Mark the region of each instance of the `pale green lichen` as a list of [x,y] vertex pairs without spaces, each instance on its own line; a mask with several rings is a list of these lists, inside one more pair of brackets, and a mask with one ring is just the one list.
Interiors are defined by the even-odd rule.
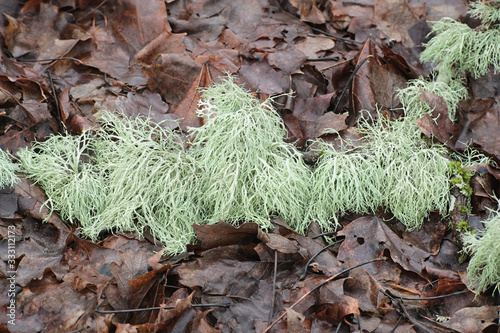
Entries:
[[448,108],[448,115],[451,120],[455,120],[457,110],[457,106],[460,101],[466,99],[468,95],[467,89],[459,78],[453,79],[448,82],[434,81],[428,81],[421,77],[417,79],[408,81],[408,85],[406,88],[398,90],[397,95],[403,107],[406,115],[415,118],[421,118],[426,113],[431,114],[433,110],[428,103],[420,100],[420,96],[422,91],[434,94],[443,98]]
[[35,142],[30,149],[21,149],[17,154],[20,161],[22,170],[28,178],[32,179],[44,189],[48,198],[46,205],[53,211],[59,211],[61,218],[71,223],[80,222],[84,228],[92,225],[94,216],[105,208],[104,202],[106,189],[104,175],[92,167],[90,152],[90,137],[88,132],[78,136],[60,135],[51,137],[44,142]]
[[8,153],[0,149],[0,189],[7,187],[11,187],[20,180],[16,174],[18,170],[17,165],[12,162]]
[[390,121],[379,115],[378,119],[373,121],[361,119],[358,131],[363,134],[363,145],[355,149],[338,151],[321,147],[325,152],[321,157],[314,173],[313,190],[314,203],[309,212],[310,218],[323,226],[330,218],[337,222],[337,217],[348,212],[362,214],[375,212],[379,207],[383,207],[390,212],[410,230],[420,227],[431,210],[446,212],[450,204],[448,160],[443,146],[429,146],[420,137],[420,131],[411,118],[404,117],[397,121]]
[[118,117],[117,114],[104,112],[100,119],[103,129],[93,132],[88,131],[79,136],[53,136],[46,141],[34,144],[31,150],[21,150],[18,154],[23,170],[27,176],[40,184],[49,198],[46,204],[53,210],[57,210],[62,218],[72,223],[79,223],[83,235],[95,240],[102,231],[136,232],[141,236],[147,228],[156,239],[164,243],[168,253],[178,253],[184,250],[186,244],[195,240],[192,224],[198,220],[198,208],[193,197],[196,192],[193,179],[196,170],[184,150],[179,136],[174,132],[150,123],[150,119]]
[[471,2],[470,5],[471,9],[469,11],[472,17],[476,18],[482,21],[483,24],[488,28],[497,26],[497,29],[500,22],[500,0],[494,0],[487,3],[483,1],[479,1]]
[[491,212],[491,216],[484,222],[485,228],[474,233],[466,233],[463,238],[464,248],[464,252],[472,256],[467,268],[467,274],[472,287],[476,288],[478,292],[484,292],[493,286],[495,291],[500,289],[500,216],[499,211]]
[[[497,24],[491,27],[489,23],[497,21],[498,9],[488,5],[475,6],[471,13],[479,18],[485,18],[485,22],[489,29],[473,29],[463,23],[448,18],[444,18],[439,21],[434,22],[431,33],[436,35],[426,44],[426,48],[421,55],[421,60],[438,63],[437,71],[448,73],[455,76],[459,75],[461,71],[466,71],[476,78],[485,74],[490,70],[491,65],[496,73],[500,68],[500,31]],[[496,15],[491,15],[491,13],[496,13]],[[489,8],[486,12],[485,8]]]
[[485,4],[481,2],[472,2],[470,11],[471,15],[482,20],[483,24],[479,29],[473,29],[465,24],[449,18],[445,18],[433,23],[431,32],[434,36],[430,39],[420,57],[421,61],[433,62],[437,64],[431,79],[427,80],[420,78],[408,81],[408,87],[398,91],[398,96],[405,112],[409,116],[417,118],[433,111],[427,103],[420,100],[421,90],[443,97],[446,103],[450,120],[455,120],[458,102],[467,98],[468,94],[463,77],[465,72],[470,73],[475,79],[489,72],[491,67],[495,72],[500,71],[500,28],[498,22],[500,0],[493,3]]
[[230,75],[217,84],[203,91],[203,97],[198,111],[199,115],[206,118],[206,122],[202,127],[190,129],[191,133],[195,138],[192,143],[191,152],[198,163],[199,201],[204,210],[203,217],[206,223],[215,223],[221,220],[231,223],[239,223],[245,221],[254,221],[266,228],[271,227],[270,216],[279,216],[299,232],[304,232],[308,225],[304,220],[304,207],[308,204],[310,185],[310,171],[304,163],[295,147],[282,141],[286,133],[283,122],[269,100],[263,103],[236,84]]

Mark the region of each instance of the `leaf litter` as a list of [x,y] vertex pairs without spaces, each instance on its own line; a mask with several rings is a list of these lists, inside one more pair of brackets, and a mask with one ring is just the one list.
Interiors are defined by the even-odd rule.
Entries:
[[[436,213],[432,213],[423,228],[408,232],[398,220],[384,221],[388,214],[375,211],[376,216],[347,215],[338,221],[344,228],[334,236],[343,242],[319,253],[307,268],[308,260],[328,245],[316,223],[311,225],[307,236],[296,233],[281,220],[273,220],[267,233],[251,222],[236,227],[222,222],[211,225],[194,225],[198,243],[188,246],[188,252],[174,257],[158,257],[164,247],[145,231],[143,239],[132,233],[100,234],[96,244],[81,238],[81,229],[65,225],[58,215],[42,207],[47,199],[41,189],[21,176],[21,182],[1,192],[1,258],[6,264],[8,226],[15,225],[17,282],[16,293],[17,326],[8,325],[6,316],[2,316],[0,327],[5,331],[107,331],[264,332],[282,313],[286,315],[269,330],[276,332],[302,332],[317,331],[416,332],[427,331],[472,332],[496,330],[498,319],[498,301],[487,294],[464,293],[436,299],[427,298],[464,291],[470,286],[458,249]],[[13,153],[58,132],[60,120],[70,132],[80,133],[96,124],[96,114],[102,109],[123,109],[128,116],[149,115],[157,122],[183,118],[182,129],[203,125],[195,115],[199,89],[226,71],[237,74],[248,89],[267,95],[294,92],[293,102],[281,110],[288,134],[301,148],[317,137],[338,146],[339,139],[349,136],[361,108],[375,111],[378,104],[390,109],[398,104],[394,89],[404,87],[405,80],[429,75],[429,68],[417,63],[427,21],[447,16],[466,19],[466,2],[438,1],[423,7],[414,1],[362,1],[358,2],[322,1],[254,1],[241,3],[230,1],[186,3],[178,1],[148,2],[141,5],[127,0],[114,2],[49,3],[32,1],[16,6],[1,4],[5,45],[1,55],[0,88],[0,148]],[[473,97],[460,104],[457,124],[443,117],[434,122],[426,116],[417,121],[425,136],[432,136],[460,153],[469,143],[498,162],[498,75],[490,74],[470,81]],[[498,170],[486,165],[480,174],[473,177],[472,213],[483,218],[499,190]],[[341,275],[293,306],[295,302],[329,278],[362,262],[367,264]],[[448,111],[439,98],[431,92],[423,95],[442,114]],[[353,78],[343,99],[339,98],[357,64],[370,57]],[[167,306],[174,308],[121,313],[112,311]],[[1,304],[8,304],[8,286],[3,285]],[[46,69],[56,81],[52,91]],[[277,105],[285,105],[286,97],[277,98]],[[1,273],[7,277],[7,267],[4,263]],[[329,34],[317,34],[317,26]],[[384,256],[387,260],[367,263]],[[305,267],[308,274],[300,280]]]

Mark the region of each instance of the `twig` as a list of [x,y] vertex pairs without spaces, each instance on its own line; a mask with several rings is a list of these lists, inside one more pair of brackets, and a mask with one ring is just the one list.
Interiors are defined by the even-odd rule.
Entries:
[[415,12],[408,2],[408,0],[404,0],[405,3],[408,8],[416,20],[419,20],[420,19],[418,15]]
[[390,333],[394,333],[397,328],[401,322],[404,316],[402,315],[400,315],[397,322],[396,323],[394,327],[390,332]]
[[320,237],[333,235],[337,232],[336,231],[334,232],[327,232],[323,233],[310,237],[312,239],[320,238]]
[[274,262],[274,267],[273,286],[272,299],[270,311],[269,315],[268,322],[271,322],[272,320],[274,308],[276,291],[276,287],[277,271],[278,251],[274,250],[275,255]]
[[[333,35],[329,33],[316,28],[312,28],[313,31],[317,33],[322,34],[329,37],[330,38],[332,38],[343,41],[344,42],[358,44],[363,44],[363,42],[358,41],[346,38]],[[324,37],[324,36],[313,34],[308,34],[308,36],[315,37]]]
[[388,290],[384,291],[382,291],[384,295],[385,295],[391,299],[391,301],[395,303],[403,313],[403,314],[408,320],[412,324],[416,327],[417,327],[421,330],[426,333],[433,333],[433,331],[429,330],[426,326],[417,320],[412,316],[409,314],[404,304],[401,299],[397,296],[394,295]]
[[76,20],[76,22],[78,22],[90,15],[94,12],[96,11],[103,5],[107,2],[107,0],[103,0],[99,5],[94,8],[86,14]]
[[62,114],[57,96],[57,94],[54,86],[52,77],[49,69],[47,67],[46,71],[49,81],[51,90],[54,97],[55,104],[56,108],[56,112],[57,118],[59,122],[59,132],[62,133],[63,131],[63,127]]
[[374,8],[375,6],[374,4],[370,4],[358,2],[352,1],[342,1],[342,4],[345,5],[355,5],[359,6],[366,7]]
[[84,65],[84,63],[80,60],[76,58],[68,57],[60,57],[58,58],[40,59],[16,59],[17,61],[22,62],[51,62],[61,60],[70,60],[75,61],[82,65]]
[[303,273],[300,275],[299,280],[303,280],[306,277],[308,268],[312,261],[320,254],[330,247],[331,247],[342,242],[343,242],[344,239],[343,239],[335,242],[324,247],[313,255],[308,261],[305,266],[304,269]]
[[[127,313],[137,312],[148,311],[165,309],[167,310],[171,309],[175,309],[175,306],[164,306],[160,307],[156,307],[144,308],[135,309],[115,310],[101,310],[97,307],[95,311],[96,313],[105,314]],[[207,303],[205,304],[192,304],[192,307],[229,307],[230,303],[221,304],[215,303]]]
[[358,64],[351,75],[343,90],[341,94],[337,100],[337,102],[333,110],[333,113],[335,113],[345,93],[352,81],[354,77],[357,72],[361,67],[369,58],[373,58],[373,55],[369,55],[360,62]]
[[391,294],[393,297],[398,298],[402,300],[413,300],[417,301],[422,300],[433,300],[442,298],[449,297],[462,294],[469,292],[469,290],[463,290],[461,291],[449,294],[442,295],[429,297],[402,297]]
[[330,61],[336,61],[340,60],[340,56],[336,56],[332,57],[316,58],[308,58],[304,61],[309,62],[313,62]]
[[[313,292],[321,287],[326,284],[340,276],[354,269],[373,262],[378,261],[384,261],[388,259],[386,257],[382,257],[380,258],[376,258],[368,261],[343,270],[324,281],[313,288],[308,292],[298,299],[290,308],[291,309],[292,309],[309,295]],[[286,312],[285,312],[277,318],[272,324],[267,327],[263,333],[270,332],[268,331],[281,320],[286,314]]]
[[353,60],[354,59],[349,59],[342,61],[332,65],[325,67],[319,70],[322,71],[335,67],[342,65]]

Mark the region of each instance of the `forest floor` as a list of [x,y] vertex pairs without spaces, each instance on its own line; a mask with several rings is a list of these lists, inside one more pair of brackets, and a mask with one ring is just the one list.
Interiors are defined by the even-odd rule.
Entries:
[[[373,216],[343,216],[340,220],[343,228],[331,237],[336,243],[309,261],[328,244],[314,223],[306,236],[291,230],[282,219],[273,220],[274,230],[262,231],[256,223],[248,222],[237,227],[223,222],[213,225],[194,225],[199,243],[188,246],[185,254],[173,257],[162,256],[163,245],[131,233],[105,234],[97,243],[79,237],[78,226],[66,224],[55,212],[47,219],[46,196],[41,188],[20,175],[21,181],[12,188],[0,191],[0,273],[9,278],[0,283],[0,332],[465,332],[498,332],[499,297],[471,292],[466,273],[467,261],[461,262],[460,248],[447,221],[433,211],[422,228],[408,233],[400,222],[383,213]],[[304,151],[310,139],[320,138],[335,145],[339,137],[356,137],[355,126],[360,110],[391,110],[400,106],[395,90],[406,87],[407,80],[429,75],[432,66],[418,61],[432,22],[446,16],[472,24],[466,0],[361,0],[353,2],[336,0],[160,1],[106,0],[0,1],[2,44],[0,55],[0,146],[11,153],[66,130],[75,135],[96,126],[95,115],[102,110],[120,110],[128,116],[149,115],[155,122],[178,119],[180,130],[203,125],[196,113],[200,89],[227,72],[236,75],[239,83],[262,98],[281,95],[276,101],[291,142]],[[500,161],[500,76],[490,73],[478,79],[468,78],[469,99],[460,104],[457,123],[420,124],[424,133],[440,138],[452,132],[457,136],[450,148],[461,152],[466,141],[496,161]],[[500,193],[500,172],[492,167],[472,178],[472,214],[467,222],[475,228],[496,204],[494,193]],[[11,244],[15,243],[15,267],[8,266]]]

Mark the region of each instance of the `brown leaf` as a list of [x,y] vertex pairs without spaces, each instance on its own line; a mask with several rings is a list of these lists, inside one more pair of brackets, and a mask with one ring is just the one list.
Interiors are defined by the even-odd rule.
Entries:
[[[39,220],[45,220],[50,213],[50,211],[45,204],[47,197],[37,184],[36,186],[32,181],[22,178],[21,181],[16,184],[13,192],[19,194],[19,212],[27,215]],[[47,221],[53,224],[62,230],[69,232],[69,230],[62,221],[56,214],[51,214]]]
[[117,109],[127,116],[134,116],[141,115],[145,117],[149,117],[153,122],[162,126],[173,130],[178,127],[176,122],[177,118],[174,114],[168,113],[169,109],[169,105],[162,100],[160,95],[147,90],[139,92],[129,92],[126,96],[119,96],[115,101]]
[[319,117],[316,126],[314,134],[315,138],[319,137],[325,134],[333,134],[338,133],[348,128],[346,124],[346,120],[348,116],[347,112],[343,114],[337,114],[332,112],[328,112],[323,115]]
[[408,33],[411,27],[420,21],[420,18],[426,14],[426,4],[424,3],[422,7],[412,7],[406,0],[375,0],[375,13],[374,22],[377,22],[377,26],[384,34],[397,41],[403,43],[408,47],[416,46],[414,42],[409,36]]
[[482,101],[474,102],[466,115],[465,125],[457,141],[456,148],[464,149],[465,147],[464,143],[467,142],[480,149],[484,152],[495,157],[498,161],[500,158],[500,131],[498,130],[500,127],[500,104],[497,99],[492,98]]
[[148,1],[144,3],[131,0],[118,0],[111,2],[105,2],[102,7],[103,14],[107,16],[112,27],[117,33],[117,37],[124,40],[124,44],[135,50],[140,50],[164,32],[171,32],[171,28],[167,18],[167,11],[164,1]]
[[[0,218],[13,219],[17,216],[15,214],[18,210],[18,202],[19,194],[10,192],[12,191],[8,188],[0,189]],[[6,239],[6,235],[1,235],[5,237]]]
[[[156,269],[152,270],[126,283],[131,287],[128,304],[129,308],[133,309],[154,307],[158,307],[163,301],[165,297],[165,288],[161,285],[165,282],[165,277],[172,266],[168,264]],[[158,312],[154,311],[146,311],[142,312],[134,313],[129,320],[130,323],[140,324],[146,322],[154,322],[158,315]]]
[[[332,129],[340,132],[348,126],[345,123],[346,115],[337,115],[327,111],[330,106],[335,95],[335,93],[329,93],[331,94],[320,95],[316,97],[303,99],[296,99],[294,102],[293,111],[293,115],[296,116],[298,123],[303,134],[303,140],[314,139],[324,134],[324,129]],[[298,146],[302,145],[304,141],[299,141]]]
[[147,85],[151,91],[159,93],[167,103],[178,104],[183,100],[189,90],[197,80],[207,79],[200,75],[202,67],[187,54],[162,54],[160,62],[150,67],[143,68],[143,72],[147,79]]
[[408,63],[404,57],[394,52],[386,45],[382,43],[381,47],[384,56],[384,60],[386,61],[396,68],[402,73],[404,74],[407,79],[414,79],[418,77],[418,76],[412,66]]
[[[280,94],[288,90],[286,89],[283,83],[283,77],[281,73],[277,71],[270,65],[265,57],[263,57],[258,61],[251,64],[244,63],[241,67],[239,72],[241,81],[248,83],[250,89],[257,90],[262,93],[270,95]],[[286,86],[288,86],[287,82]]]
[[47,331],[70,331],[75,329],[78,325],[80,318],[89,316],[95,309],[97,302],[96,297],[91,294],[81,293],[74,291],[69,283],[57,283],[47,273],[42,280],[30,284],[29,288],[25,288],[18,297],[23,300],[17,310],[25,315],[16,318],[16,328],[24,328],[28,331],[32,332]]
[[209,249],[217,247],[229,245],[246,244],[256,241],[256,238],[259,231],[259,226],[255,223],[245,223],[237,227],[222,221],[213,225],[204,225],[192,224],[197,237],[204,249]]
[[[362,217],[353,221],[337,234],[346,236],[346,238],[339,248],[338,259],[341,260],[352,259],[359,263],[365,262],[374,258],[381,257],[386,249],[389,250],[391,259],[407,271],[415,273],[423,278],[427,278],[425,272],[435,268],[443,269],[439,264],[428,261],[431,254],[402,239],[395,233],[381,220],[377,217]],[[382,272],[396,279],[399,274],[391,264],[387,262],[377,262],[362,266],[375,277]],[[454,276],[458,279],[456,272],[444,270],[442,271],[432,271],[444,277]],[[389,272],[384,272],[385,269],[389,269]]]
[[296,145],[300,147],[304,145],[305,141],[305,139],[302,130],[301,130],[297,116],[294,115],[289,113],[287,113],[283,116],[283,120],[285,125],[288,132],[288,134],[286,140],[288,142],[296,142]]
[[264,232],[259,229],[259,233],[258,235],[259,239],[263,241],[270,249],[275,250],[281,253],[285,253],[292,254],[298,252],[298,248],[296,244],[290,240],[280,235],[276,234],[268,234]]
[[354,65],[357,67],[360,66],[358,70],[353,76],[350,93],[349,106],[350,117],[354,122],[358,117],[360,111],[367,112],[374,119],[378,118],[375,110],[376,100],[370,84],[370,77],[372,69],[377,65],[377,56],[375,48],[375,43],[370,38],[365,41],[362,48],[357,55]]
[[327,22],[323,14],[316,5],[316,0],[311,1],[309,0],[290,0],[290,2],[297,10],[300,14],[301,20],[315,24],[323,24]]
[[79,43],[75,49],[75,56],[81,60],[85,65],[97,68],[103,73],[105,73],[112,77],[129,84],[133,86],[141,86],[146,84],[147,80],[141,70],[140,66],[136,65],[130,65],[133,54],[131,55],[129,50],[127,44],[115,42],[115,38],[111,30],[96,26],[92,27],[88,30],[92,37],[92,42],[90,50]]
[[[24,20],[17,20],[8,16],[9,25],[6,28],[7,37],[6,42],[8,49],[15,57],[19,57],[28,53],[34,53],[37,59],[49,59],[62,57],[68,53],[76,44],[80,40],[88,38],[83,36],[82,39],[71,39],[67,38],[63,39],[61,35],[61,30],[68,24],[67,20],[63,17],[64,13],[59,13],[57,6],[52,5],[45,3],[40,3],[40,12],[33,16],[35,17],[25,16],[29,23],[25,23]],[[47,24],[47,22],[57,22],[60,24]]]
[[99,127],[98,125],[91,121],[86,117],[84,117],[77,113],[72,114],[66,123],[66,127],[72,135],[79,135],[86,130],[95,129]]
[[336,325],[340,322],[342,322],[347,315],[356,314],[360,314],[358,306],[358,301],[353,298],[345,295],[343,300],[338,302],[332,301],[323,304],[318,307],[316,311],[318,311],[312,315],[316,318]]
[[329,38],[317,37],[306,37],[305,39],[298,41],[295,45],[295,49],[303,53],[307,58],[312,59],[316,59],[324,55],[326,50],[331,50],[335,46],[335,42]]
[[140,63],[146,65],[152,65],[156,59],[160,54],[169,53],[182,53],[185,51],[186,47],[183,41],[186,36],[186,33],[177,34],[173,34],[168,31],[162,31],[159,35],[143,48],[135,55],[135,62]]
[[291,74],[299,72],[304,63],[307,58],[303,53],[292,48],[293,49],[280,50],[273,52],[268,55],[269,63],[271,65],[282,70],[284,74]]
[[286,309],[285,307],[286,313],[287,331],[290,332],[305,333],[310,332],[310,327],[307,327],[307,326],[304,315],[299,313],[292,309],[287,307]]
[[404,72],[389,63],[385,63],[378,66],[372,66],[369,78],[370,82],[370,86],[374,96],[377,106],[384,109],[393,109],[397,107],[399,102],[396,96],[396,92],[398,89],[402,89],[406,87],[407,83]]
[[424,134],[429,138],[433,136],[437,138],[442,143],[449,147],[454,147],[455,143],[458,139],[458,137],[460,126],[449,119],[448,114],[448,107],[443,97],[424,91],[420,88],[420,100],[429,104],[429,106],[433,111],[432,116],[426,113],[422,118],[415,120]]
[[29,127],[19,131],[14,130],[16,129],[11,129],[3,135],[0,136],[0,145],[5,149],[7,149],[11,152],[15,152],[20,149],[29,146],[31,142],[37,140],[41,141],[47,137],[57,132],[57,126],[43,122]]
[[210,86],[212,80],[209,71],[209,62],[205,62],[202,66],[201,70],[197,77],[185,95],[184,98],[175,109],[174,114],[181,119],[180,124],[181,129],[185,131],[190,127],[200,127],[203,123],[202,118],[198,117],[196,110],[197,110],[199,101],[201,97],[200,92],[200,88],[205,88]]
[[349,272],[349,279],[346,279],[343,285],[344,289],[344,294],[358,301],[357,308],[366,313],[377,313],[380,306],[380,290],[384,289],[383,285],[363,268],[356,269]]
[[500,306],[484,306],[480,307],[468,307],[455,312],[451,317],[449,321],[442,323],[445,327],[456,330],[462,333],[471,333],[482,332],[488,327],[497,327],[498,314],[500,310]]

